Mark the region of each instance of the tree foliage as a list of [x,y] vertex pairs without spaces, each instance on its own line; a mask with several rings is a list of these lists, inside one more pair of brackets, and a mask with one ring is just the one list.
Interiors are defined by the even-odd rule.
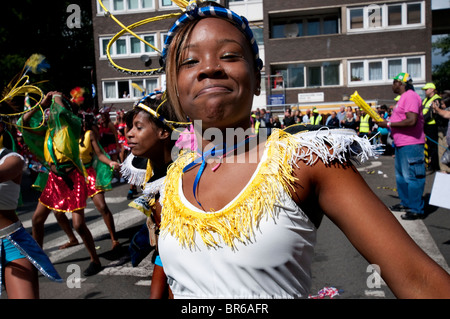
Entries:
[[[440,64],[433,67],[433,72],[432,77],[435,84],[439,92],[450,89],[450,58],[448,60]],[[448,35],[439,39],[433,43],[433,50],[438,53],[440,53],[443,57],[450,53],[450,36]]]
[[[95,60],[92,27],[91,0],[74,0],[70,1],[56,0],[16,0],[8,2],[7,6],[2,6],[0,24],[0,84],[3,88],[22,68],[26,60],[34,53],[39,53],[45,56],[50,66],[47,72],[38,75],[30,74],[30,82],[48,81],[39,85],[45,92],[52,90],[60,90],[67,94],[73,87],[78,86],[90,88],[91,82],[91,70],[85,67],[94,67]],[[80,28],[70,28],[67,22],[73,12],[67,10],[70,4],[79,5],[81,22]]]

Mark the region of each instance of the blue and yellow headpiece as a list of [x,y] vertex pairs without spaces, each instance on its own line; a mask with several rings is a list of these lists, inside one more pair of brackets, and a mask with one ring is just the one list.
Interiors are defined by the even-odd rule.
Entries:
[[167,51],[174,36],[178,31],[178,30],[191,21],[209,17],[216,17],[229,20],[238,27],[242,29],[241,30],[250,42],[257,66],[260,71],[263,67],[263,63],[259,56],[259,49],[253,33],[246,18],[237,14],[229,9],[215,6],[198,7],[197,2],[195,1],[191,1],[185,12],[174,24],[171,28],[166,39],[162,53],[162,58],[164,62],[167,56]]

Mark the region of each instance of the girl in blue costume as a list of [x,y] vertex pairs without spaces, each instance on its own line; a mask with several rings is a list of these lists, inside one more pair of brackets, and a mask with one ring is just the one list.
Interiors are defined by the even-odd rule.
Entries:
[[[23,227],[15,211],[17,207],[20,194],[20,186],[24,162],[22,156],[12,150],[14,145],[14,140],[12,135],[8,131],[5,124],[0,118],[0,258],[0,286],[3,279],[7,294],[9,299],[34,299],[39,298],[39,284],[37,270],[53,281],[62,282],[62,280],[45,253],[28,232]],[[0,109],[0,113],[6,113],[7,104],[2,102]]]
[[[216,136],[209,135],[212,129],[226,137],[227,130],[250,132],[250,113],[254,96],[260,93],[262,61],[258,58],[258,48],[246,19],[213,2],[191,3],[169,32],[163,56],[167,77],[167,90],[170,103],[179,115],[179,119],[202,120],[202,125],[198,128],[200,152],[181,154],[168,170],[161,198],[161,230],[158,244],[162,262],[175,298],[304,298],[308,296],[311,283],[311,269],[317,230],[323,215],[327,215],[344,233],[370,264],[378,264],[382,277],[396,296],[402,298],[450,298],[450,276],[416,245],[389,210],[374,194],[351,163],[350,157],[359,160],[367,159],[373,152],[369,142],[359,138],[354,130],[293,126],[288,131],[274,130],[267,140],[260,136],[247,143],[246,138],[237,134],[232,142],[224,146],[215,142]],[[211,161],[206,155],[220,155]],[[354,205],[362,201],[365,205]]]

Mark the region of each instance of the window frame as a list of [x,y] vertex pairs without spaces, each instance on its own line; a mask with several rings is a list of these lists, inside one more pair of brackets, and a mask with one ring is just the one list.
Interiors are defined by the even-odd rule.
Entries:
[[[148,77],[146,78],[124,78],[114,79],[102,80],[102,98],[103,102],[111,103],[112,102],[131,102],[139,100],[142,96],[141,94],[137,95],[135,94],[135,90],[132,85],[133,82],[142,82],[142,85],[147,92],[148,81],[151,81],[155,83],[154,87],[159,87],[160,83],[160,77]],[[128,91],[127,91],[130,96],[125,98],[119,96],[119,82],[128,82]],[[114,86],[115,96],[113,97],[107,97],[106,85],[114,82]]]
[[[129,9],[129,1],[131,0],[123,0],[124,5],[124,9],[118,10],[117,10],[113,8],[113,4],[114,0],[103,0],[104,7],[105,6],[108,10],[108,11],[114,14],[122,14],[137,13],[151,11],[156,11],[156,1],[159,1],[157,0],[152,0],[153,2],[153,7],[144,7],[142,2],[146,0],[138,0],[139,4],[137,9]],[[97,15],[104,15],[104,11],[101,5],[100,5],[97,0]]]
[[[386,31],[391,30],[408,29],[420,27],[425,27],[425,12],[426,8],[425,5],[425,1],[416,1],[414,2],[404,2],[388,3],[377,5],[372,5],[349,7],[347,9],[347,19],[346,24],[348,33],[368,32],[379,31]],[[389,7],[400,6],[401,8],[401,23],[398,25],[388,25],[389,11]],[[408,13],[408,6],[415,5],[420,4],[420,23],[408,23],[407,19]],[[354,10],[360,10],[363,10],[363,28],[351,28],[351,12]],[[369,9],[373,9],[378,6],[381,10],[380,17],[381,17],[381,21],[380,25],[377,24],[373,25],[369,25]]]
[[[269,17],[270,22],[269,23],[269,39],[284,39],[295,38],[310,37],[325,36],[336,35],[341,34],[341,20],[342,18],[339,12],[325,12],[327,13],[309,14],[311,15],[303,14],[300,16],[296,15],[283,17],[284,16],[273,16]],[[301,24],[302,26],[299,30],[297,36],[289,37],[283,34],[284,36],[277,37],[273,37],[273,30],[274,26],[280,26],[284,27],[291,24]],[[324,26],[325,22],[331,18],[335,18],[337,22],[337,33],[324,33],[325,28]],[[319,33],[311,35],[307,33],[309,33],[308,26],[310,21],[318,19],[319,27]],[[289,23],[277,23],[280,22],[285,22],[290,21]]]
[[[146,51],[146,44],[139,40],[140,44],[141,51],[137,53],[132,53],[131,40],[135,36],[129,35],[124,35],[114,43],[112,45],[110,53],[111,57],[121,58],[128,57],[139,57],[145,54],[151,56],[158,56],[158,51],[154,50],[151,52]],[[107,43],[111,40],[112,36],[99,36],[99,51],[101,59],[106,59],[107,57],[106,53]],[[144,34],[138,34],[141,38],[148,37],[153,37],[154,46],[159,49],[158,33],[146,33]],[[125,39],[126,53],[122,54],[117,54],[117,41]]]
[[[347,61],[347,75],[348,73],[347,85],[349,86],[380,85],[388,84],[392,82],[392,78],[389,78],[389,61],[401,60],[401,65],[400,69],[404,72],[408,67],[408,60],[413,59],[420,59],[420,77],[412,76],[414,82],[421,82],[425,81],[425,55],[413,55],[411,56],[401,56],[385,58],[356,59]],[[382,80],[369,80],[369,64],[375,62],[382,62]],[[351,66],[355,63],[363,63],[363,79],[360,81],[352,81],[351,76],[352,67]]]
[[[283,75],[284,81],[284,85],[282,89],[295,89],[318,88],[325,88],[342,86],[343,81],[342,66],[342,61],[333,60],[319,63],[298,63],[282,64],[272,65],[271,68],[272,76],[276,76],[276,71],[280,71]],[[336,65],[338,68],[338,84],[325,84],[324,69],[328,65]],[[291,78],[290,69],[298,69],[303,67],[303,86],[288,86],[288,84],[292,82]],[[309,72],[311,68],[316,68],[320,66],[320,85],[309,85],[310,79]],[[272,86],[271,90],[279,90],[282,88],[273,88]],[[287,78],[285,78],[284,74],[287,74]]]

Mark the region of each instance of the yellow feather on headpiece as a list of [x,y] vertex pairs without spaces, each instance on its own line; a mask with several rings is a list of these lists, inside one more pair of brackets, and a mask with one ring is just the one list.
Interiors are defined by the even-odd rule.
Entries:
[[47,71],[47,70],[50,66],[46,61],[44,55],[35,53],[30,56],[26,62],[25,65],[27,68],[26,74],[28,70],[30,70],[35,74],[39,74]]
[[12,114],[0,114],[0,115],[13,116],[22,114],[29,111],[33,108],[39,105],[42,100],[44,95],[41,89],[35,85],[29,84],[29,77],[26,72],[31,71],[36,74],[47,71],[46,70],[51,66],[45,61],[45,57],[41,54],[34,54],[28,58],[24,66],[20,72],[15,76],[3,90],[0,98],[0,102],[10,102],[14,97],[27,96],[32,100],[36,102],[34,106],[30,108],[23,112]]

